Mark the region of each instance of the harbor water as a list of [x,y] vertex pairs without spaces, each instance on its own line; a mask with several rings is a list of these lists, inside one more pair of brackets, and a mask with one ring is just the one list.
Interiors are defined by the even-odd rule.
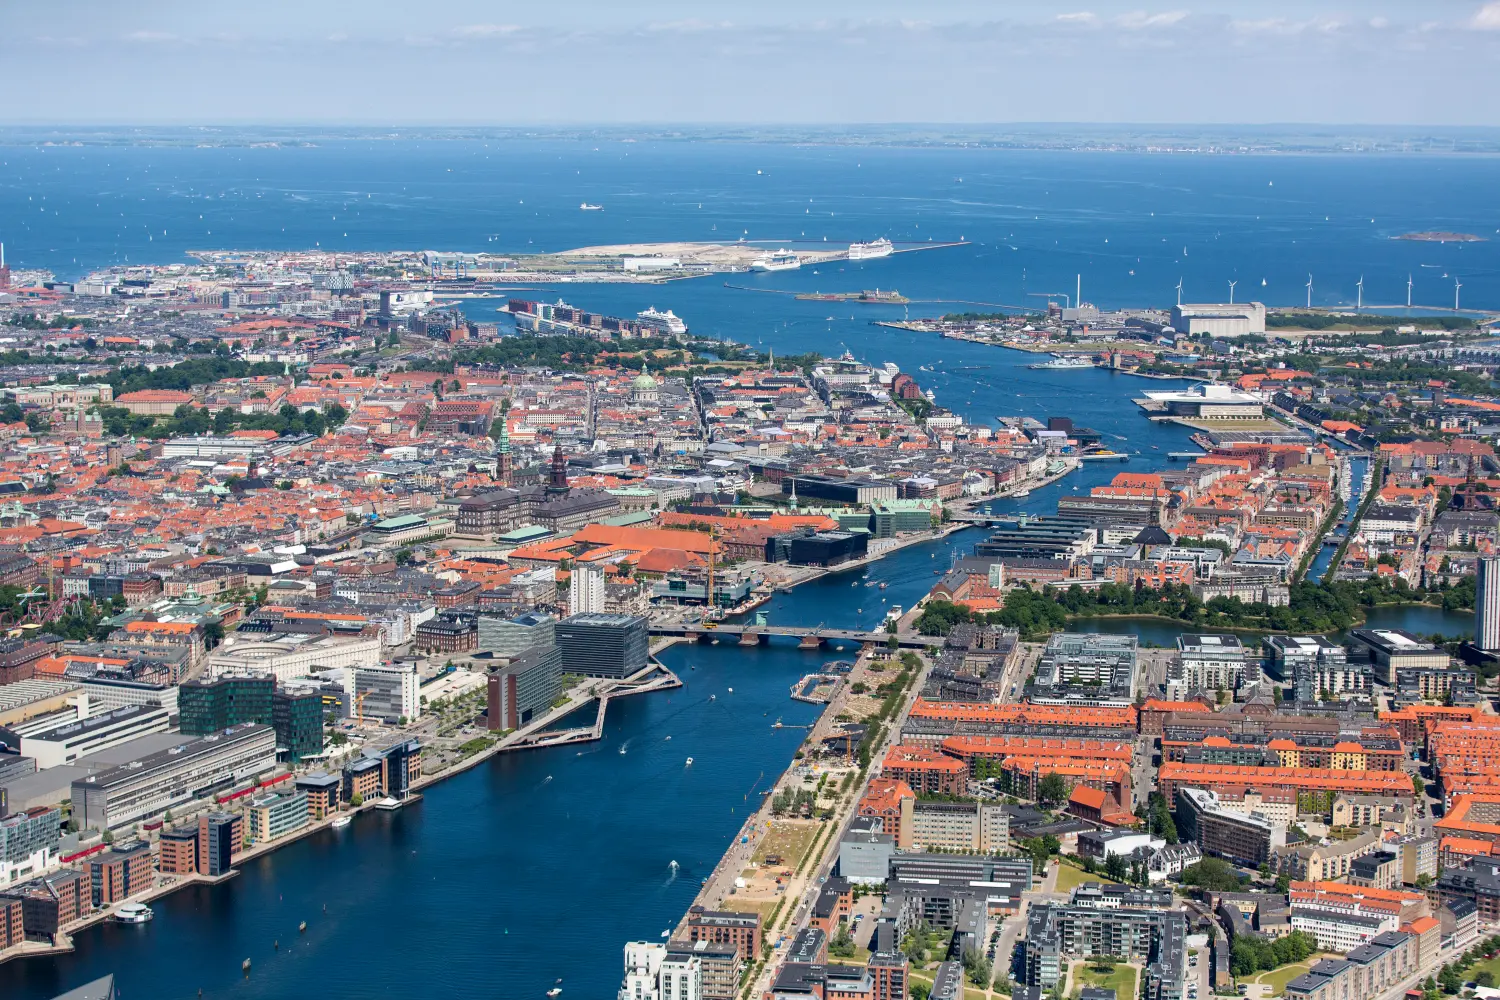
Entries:
[[[1465,304],[1500,306],[1500,243],[1420,245],[1391,239],[1408,229],[1467,229],[1473,205],[1494,206],[1489,161],[1456,158],[1174,157],[732,144],[393,140],[378,145],[334,140],[299,149],[100,146],[43,147],[0,134],[7,169],[0,178],[0,222],[12,267],[48,267],[68,278],[109,263],[178,261],[192,247],[376,249],[401,247],[516,252],[618,242],[679,239],[969,241],[973,245],[743,279],[766,289],[839,291],[895,287],[918,302],[908,307],[815,302],[727,288],[714,277],[659,286],[571,285],[564,295],[581,308],[628,315],[652,305],[683,315],[693,329],[784,353],[849,351],[873,364],[894,361],[966,419],[991,425],[999,415],[1068,416],[1131,457],[1128,464],[1095,463],[1025,498],[996,502],[996,512],[1053,513],[1058,495],[1166,464],[1167,452],[1192,449],[1183,428],[1149,423],[1129,400],[1162,384],[1101,370],[1031,371],[1036,356],[871,325],[871,321],[1006,304],[1036,307],[1084,282],[1084,296],[1105,306],[1169,304],[1180,276],[1189,299],[1217,300],[1235,277],[1270,304],[1301,302],[1306,271],[1318,274],[1316,305],[1351,299],[1360,273],[1391,302],[1414,271],[1421,301],[1452,296],[1433,274],[1463,271]],[[341,833],[323,832],[246,864],[240,875],[217,887],[189,889],[154,902],[155,920],[140,926],[101,925],[78,934],[74,953],[0,965],[0,998],[42,1000],[110,971],[126,997],[275,999],[305,996],[462,1000],[540,996],[561,977],[565,996],[593,1000],[614,995],[625,940],[654,939],[673,925],[771,782],[788,764],[817,709],[789,699],[791,684],[839,652],[772,647],[674,647],[662,657],[686,682],[682,689],[615,701],[600,743],[506,755],[427,790],[422,802],[396,813],[364,815]],[[910,608],[981,533],[969,529],[778,595],[763,609],[773,624],[877,625],[893,603]],[[1168,645],[1180,631],[1169,623],[1100,622]],[[1392,609],[1417,632],[1459,630],[1427,609]],[[496,319],[496,299],[467,303],[471,319]],[[604,204],[603,212],[577,212],[581,199]],[[557,288],[522,293],[553,300]]]

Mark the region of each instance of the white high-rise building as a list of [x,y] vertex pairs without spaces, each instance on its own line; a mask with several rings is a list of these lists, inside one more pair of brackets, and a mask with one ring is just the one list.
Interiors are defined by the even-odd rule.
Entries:
[[671,952],[661,964],[659,975],[659,986],[660,1000],[702,1000],[702,976],[701,959],[698,955]]
[[1500,557],[1490,556],[1479,560],[1476,581],[1475,645],[1482,650],[1500,650]]
[[569,605],[570,615],[605,613],[605,578],[603,566],[596,563],[580,563],[573,566],[571,578],[569,597]]
[[645,941],[627,942],[624,949],[625,969],[622,985],[618,993],[618,1000],[661,1000],[658,988],[660,971],[667,956],[666,945]]

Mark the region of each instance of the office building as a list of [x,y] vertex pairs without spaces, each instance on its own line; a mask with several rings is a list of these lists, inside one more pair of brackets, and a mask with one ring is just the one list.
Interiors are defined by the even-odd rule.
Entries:
[[527,649],[509,658],[508,662],[490,672],[487,679],[487,706],[486,725],[491,731],[517,729],[545,712],[561,694],[563,666],[561,649],[555,645]]
[[75,763],[79,758],[113,748],[149,734],[166,732],[171,728],[168,710],[159,706],[135,705],[80,719],[70,713],[33,721],[13,728],[21,737],[20,753],[34,759],[39,770]]
[[84,873],[75,870],[65,869],[38,877],[3,891],[3,897],[20,900],[22,907],[23,934],[26,940],[56,944],[58,932],[92,913],[90,886]]
[[210,736],[187,740],[179,745],[73,781],[71,791],[74,817],[81,827],[104,831],[147,819],[275,768],[275,732],[270,726],[244,724]]
[[57,808],[38,807],[0,819],[0,889],[33,877],[58,864],[61,839],[61,814]]
[[25,940],[24,929],[23,902],[19,899],[0,896],[0,952],[19,945]]
[[205,677],[184,682],[180,687],[178,698],[180,729],[185,735],[202,736],[245,723],[271,725],[273,720],[272,703],[276,681],[270,674],[228,674],[213,678]]
[[532,611],[509,619],[486,615],[479,616],[478,650],[499,657],[510,657],[537,646],[555,646],[557,618],[545,612]]
[[295,782],[295,787],[307,796],[309,813],[314,821],[322,820],[328,815],[338,810],[342,802],[341,790],[343,781],[339,775],[319,772],[298,777]]
[[249,674],[270,673],[279,684],[304,677],[315,672],[344,668],[362,668],[378,665],[381,655],[381,641],[379,635],[350,637],[303,633],[256,633],[234,632],[207,657],[207,676],[214,677],[230,674]]
[[245,846],[245,827],[243,815],[228,813],[212,813],[199,818],[197,833],[198,873],[216,877],[231,871],[233,857],[243,851]]
[[569,590],[569,615],[598,614],[605,612],[605,575],[603,565],[599,563],[579,562],[572,569]]
[[[1248,680],[1252,682],[1259,679],[1259,671],[1252,669],[1247,678],[1248,657],[1242,642],[1234,635],[1183,634],[1177,638],[1177,654],[1169,667],[1167,700],[1178,700],[1196,691],[1236,691]],[[1181,687],[1179,691],[1172,690],[1174,682]]]
[[1374,678],[1387,685],[1396,684],[1396,672],[1403,668],[1447,669],[1450,659],[1446,651],[1401,630],[1356,628],[1349,630],[1347,642],[1350,661],[1371,663]]
[[378,796],[404,799],[422,772],[421,743],[413,738],[378,750],[368,750],[343,768],[343,799],[352,802],[358,795],[363,801]]
[[324,709],[322,694],[314,687],[279,688],[273,692],[271,706],[271,723],[276,734],[278,759],[293,764],[299,763],[306,757],[322,753],[324,738]]
[[180,875],[193,874],[198,871],[198,832],[196,827],[179,828],[162,830],[158,839],[158,870],[163,874]]
[[420,677],[415,663],[386,663],[359,667],[353,671],[355,700],[363,717],[376,719],[391,724],[404,724],[415,721],[420,715]]
[[1003,806],[997,803],[917,800],[912,803],[912,842],[922,849],[930,851],[970,852],[978,854],[1000,854],[1009,850],[1009,817]]
[[1182,786],[1176,797],[1179,836],[1197,844],[1203,853],[1226,859],[1235,864],[1253,868],[1269,861],[1274,850],[1286,844],[1286,829],[1285,824],[1274,822],[1262,812],[1228,808],[1214,791]]
[[1134,701],[1136,690],[1137,637],[1130,635],[1060,633],[1052,636],[1044,649],[1036,670],[1030,700],[1037,704],[1077,706],[1127,707]]
[[587,676],[618,678],[632,675],[647,667],[649,651],[649,621],[646,617],[616,614],[587,614],[567,617],[556,625],[556,634],[565,673]]
[[275,840],[307,825],[309,821],[309,798],[306,792],[297,789],[289,793],[273,794],[254,799],[246,810],[245,837],[248,846]]
[[1478,560],[1476,576],[1475,615],[1475,644],[1479,649],[1489,651],[1500,650],[1500,556],[1487,556]]
[[131,844],[114,846],[104,853],[90,858],[88,862],[92,906],[96,909],[116,903],[154,886],[152,850],[148,843],[136,842]]

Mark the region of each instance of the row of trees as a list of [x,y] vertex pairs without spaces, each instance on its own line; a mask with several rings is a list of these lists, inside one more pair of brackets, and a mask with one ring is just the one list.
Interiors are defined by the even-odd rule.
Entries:
[[1472,576],[1451,587],[1414,588],[1398,577],[1395,581],[1373,578],[1360,581],[1300,582],[1291,587],[1289,605],[1275,606],[1221,597],[1203,603],[1186,585],[1167,585],[1157,589],[1110,583],[1089,591],[1075,585],[1064,589],[1046,587],[1038,591],[1023,585],[1008,593],[1001,611],[977,614],[967,607],[942,600],[928,601],[915,626],[923,635],[946,635],[956,623],[971,622],[1011,627],[1030,637],[1063,630],[1072,618],[1106,615],[1152,615],[1199,626],[1263,629],[1291,633],[1316,633],[1345,630],[1364,618],[1364,609],[1383,604],[1413,602],[1438,597],[1449,611],[1473,607],[1474,585]]
[[249,430],[271,430],[280,435],[294,435],[307,434],[319,436],[342,425],[348,418],[348,410],[336,401],[322,411],[312,410],[305,412],[290,404],[284,404],[274,413],[246,414],[227,406],[211,414],[205,409],[185,404],[178,407],[169,418],[135,414],[121,407],[101,406],[96,408],[103,422],[106,434],[117,436],[142,436],[156,438],[212,433],[222,435],[236,429]]

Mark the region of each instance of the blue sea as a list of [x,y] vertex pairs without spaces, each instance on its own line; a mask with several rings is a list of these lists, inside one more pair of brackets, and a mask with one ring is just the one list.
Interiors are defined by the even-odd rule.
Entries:
[[[1186,301],[1237,298],[1300,305],[1311,272],[1313,305],[1351,304],[1362,275],[1367,305],[1404,304],[1409,275],[1417,304],[1451,308],[1455,275],[1466,307],[1500,309],[1496,243],[1424,244],[1393,239],[1410,230],[1453,230],[1500,237],[1499,159],[1475,156],[1199,156],[672,141],[423,139],[321,140],[311,147],[42,146],[0,138],[0,234],[12,267],[45,267],[68,279],[107,264],[180,261],[193,248],[388,248],[515,252],[610,243],[744,238],[771,247],[889,238],[900,243],[967,241],[969,245],[767,275],[736,276],[733,283],[778,290],[898,289],[915,301],[909,307],[836,305],[726,287],[722,275],[659,286],[575,285],[533,293],[616,314],[671,307],[695,330],[785,352],[849,350],[872,363],[895,361],[971,421],[992,423],[998,415],[1070,416],[1132,455],[1129,469],[1151,469],[1187,442],[1184,430],[1146,422],[1129,401],[1151,383],[1106,371],[1032,372],[1030,355],[873,326],[871,320],[1004,306],[1034,308],[1076,290],[1102,307],[1171,305],[1180,279]],[[797,746],[799,730],[769,726],[810,722],[814,710],[787,697],[794,680],[833,656],[779,645],[760,649],[676,647],[664,659],[688,681],[684,689],[615,703],[601,744],[510,755],[430,789],[420,804],[394,815],[363,816],[342,834],[320,834],[254,862],[225,886],[188,890],[160,901],[152,924],[84,931],[72,955],[0,965],[0,998],[41,1000],[109,971],[118,974],[124,998],[402,997],[410,1000],[538,997],[561,976],[566,997],[607,998],[618,987],[623,941],[655,938],[675,920]],[[971,530],[778,596],[767,609],[773,623],[877,624],[892,603],[910,607],[980,534]],[[1105,481],[1121,468],[1098,464],[1000,509],[1051,512],[1059,494]],[[467,302],[471,318],[493,319],[495,301]],[[1422,631],[1459,632],[1457,622],[1424,620]]]

